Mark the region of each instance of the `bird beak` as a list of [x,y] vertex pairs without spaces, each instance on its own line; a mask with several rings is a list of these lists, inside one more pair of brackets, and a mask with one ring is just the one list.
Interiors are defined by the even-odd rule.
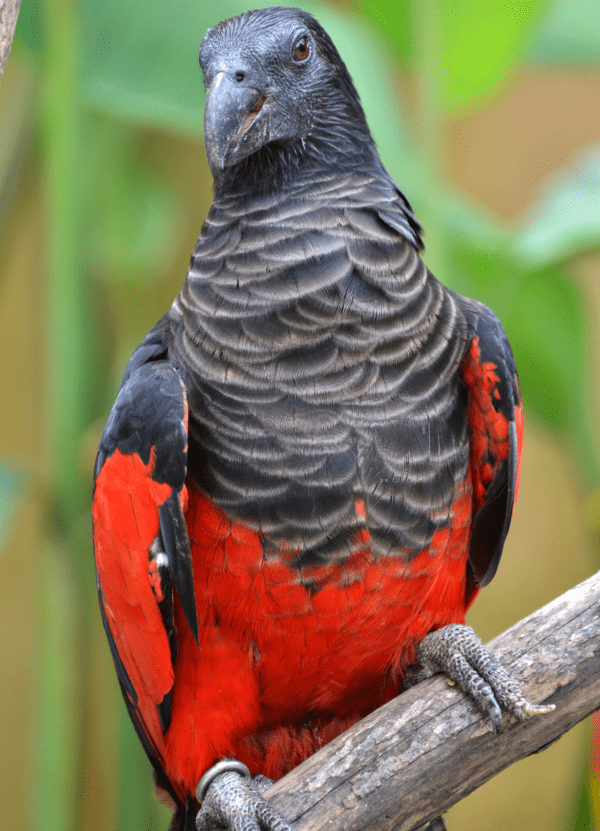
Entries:
[[267,98],[257,89],[237,82],[227,72],[218,72],[207,91],[204,115],[204,130],[206,153],[213,177],[217,180],[224,168],[234,164],[252,153],[265,143],[266,129],[250,129]]

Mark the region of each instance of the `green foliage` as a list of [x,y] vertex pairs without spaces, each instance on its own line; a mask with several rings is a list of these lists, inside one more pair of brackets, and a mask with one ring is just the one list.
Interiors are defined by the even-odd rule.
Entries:
[[177,241],[176,226],[178,203],[172,186],[160,178],[144,145],[143,132],[106,117],[92,117],[88,123],[87,146],[92,149],[90,156],[95,166],[92,179],[93,187],[90,196],[90,268],[100,280],[112,283],[124,281],[147,284],[159,278],[168,266]]
[[523,218],[515,250],[520,259],[536,268],[550,263],[563,261],[580,252],[600,247],[600,143],[585,149],[559,172],[548,177],[538,199]]
[[518,62],[520,49],[536,17],[546,4],[546,0],[524,0],[508,3],[503,0],[489,0],[483,3],[478,0],[460,0],[456,2],[440,2],[440,11],[448,71],[447,94],[447,107],[465,107],[474,104],[497,87],[515,67]]
[[42,3],[35,0],[25,0],[21,5],[19,13],[17,25],[13,42],[13,48],[25,50],[32,56],[39,60],[43,49],[43,38]]
[[519,375],[523,394],[536,415],[544,422],[562,431],[571,428],[578,422],[578,411],[581,405],[581,392],[585,387],[585,318],[581,294],[560,265],[553,265],[543,270],[523,274],[518,284],[505,323],[511,344],[519,357]]
[[565,62],[580,64],[597,64],[600,57],[600,0],[553,0],[548,6],[539,23],[535,37],[531,41],[526,51],[527,57],[536,61],[553,64]]
[[46,805],[47,816],[43,824],[48,831],[63,831],[78,827],[79,802],[72,797],[78,778],[81,726],[83,715],[83,701],[81,695],[81,645],[78,640],[80,594],[72,564],[66,552],[49,544],[44,551],[41,563],[39,608],[40,612],[40,664],[37,681],[36,700],[42,702],[36,711],[34,765],[35,775],[33,783],[35,805]]
[[[105,0],[105,2],[83,4],[82,37],[84,47],[83,86],[84,99],[88,105],[138,124],[175,130],[199,138],[202,130],[203,87],[198,55],[201,37],[207,26],[216,21],[207,4],[184,0],[171,7],[167,16],[164,5],[159,3],[134,3],[117,0]],[[226,2],[223,8],[224,13],[228,12]]]
[[[440,62],[445,68],[443,95],[443,105],[446,110],[473,107],[498,86],[519,62],[520,51],[538,17],[547,4],[547,0],[524,0],[520,2],[507,3],[502,0],[431,0],[423,0],[420,6],[426,16],[432,20],[439,19],[441,38]],[[415,18],[416,3],[405,0],[375,2],[371,0],[359,0],[358,5],[386,39],[401,63],[420,72],[416,47]]]

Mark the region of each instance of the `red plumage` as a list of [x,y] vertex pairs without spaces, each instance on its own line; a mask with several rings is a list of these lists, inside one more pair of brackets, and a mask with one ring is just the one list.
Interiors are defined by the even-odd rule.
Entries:
[[[517,447],[511,447],[507,419],[492,406],[498,369],[492,361],[481,364],[477,337],[463,360],[462,373],[469,395],[467,411],[471,433],[471,459],[467,475],[457,489],[450,511],[452,524],[435,532],[428,547],[405,562],[373,556],[363,500],[356,501],[356,514],[363,526],[351,537],[352,553],[342,564],[306,567],[304,576],[318,589],[311,597],[291,564],[298,552],[283,548],[280,558],[265,562],[261,534],[228,517],[190,479],[181,492],[193,561],[196,606],[199,611],[199,640],[197,644],[176,596],[174,614],[178,643],[175,669],[157,602],[162,599],[155,574],[148,569],[148,552],[159,531],[158,508],[173,491],[168,484],[153,480],[154,452],[146,465],[135,452],[126,456],[117,449],[99,470],[94,501],[95,551],[104,612],[121,660],[138,697],[134,707],[152,750],[182,802],[193,794],[203,772],[221,757],[235,756],[255,772],[278,778],[361,718],[397,694],[406,668],[416,660],[415,647],[426,634],[450,623],[461,623],[478,590],[467,569],[473,517],[482,504],[499,462],[515,454],[519,472],[522,443],[522,409],[516,403]],[[166,694],[171,693],[171,726],[164,736],[156,708]]]

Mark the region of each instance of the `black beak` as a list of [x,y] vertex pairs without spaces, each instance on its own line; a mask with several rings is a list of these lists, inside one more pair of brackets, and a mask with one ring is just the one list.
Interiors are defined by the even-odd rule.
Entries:
[[238,81],[227,72],[222,71],[216,74],[207,92],[204,114],[204,131],[206,152],[210,168],[214,178],[218,180],[223,169],[251,154],[264,143],[264,135],[262,130],[248,132],[267,98],[259,90]]

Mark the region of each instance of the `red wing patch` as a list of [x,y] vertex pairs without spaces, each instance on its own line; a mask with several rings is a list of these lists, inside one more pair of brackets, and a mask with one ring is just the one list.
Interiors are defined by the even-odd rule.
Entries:
[[132,702],[140,713],[142,723],[157,754],[162,755],[157,746],[162,736],[157,707],[173,685],[173,672],[169,643],[160,612],[149,568],[149,551],[159,532],[158,508],[173,491],[167,483],[157,483],[152,477],[154,466],[154,452],[146,466],[137,454],[126,455],[117,449],[104,463],[96,481],[93,509],[97,571],[105,617],[118,653],[138,699]]
[[[506,364],[499,352],[499,361],[482,361],[479,338],[475,336],[463,361],[462,368],[463,378],[469,393],[467,413],[471,434],[470,463],[473,485],[473,523],[469,553],[470,570],[468,576],[466,602],[467,608],[473,602],[480,588],[491,580],[496,570],[510,522],[520,476],[523,429],[522,411],[516,376],[508,377]],[[510,400],[503,400],[503,395],[510,396]]]
[[483,503],[499,462],[508,459],[510,450],[509,423],[507,419],[494,405],[492,398],[499,399],[501,395],[495,385],[500,381],[495,363],[490,362],[480,363],[479,338],[475,337],[463,361],[462,370],[465,383],[469,391],[468,418],[471,430],[471,466],[473,477],[474,511],[476,513]]

